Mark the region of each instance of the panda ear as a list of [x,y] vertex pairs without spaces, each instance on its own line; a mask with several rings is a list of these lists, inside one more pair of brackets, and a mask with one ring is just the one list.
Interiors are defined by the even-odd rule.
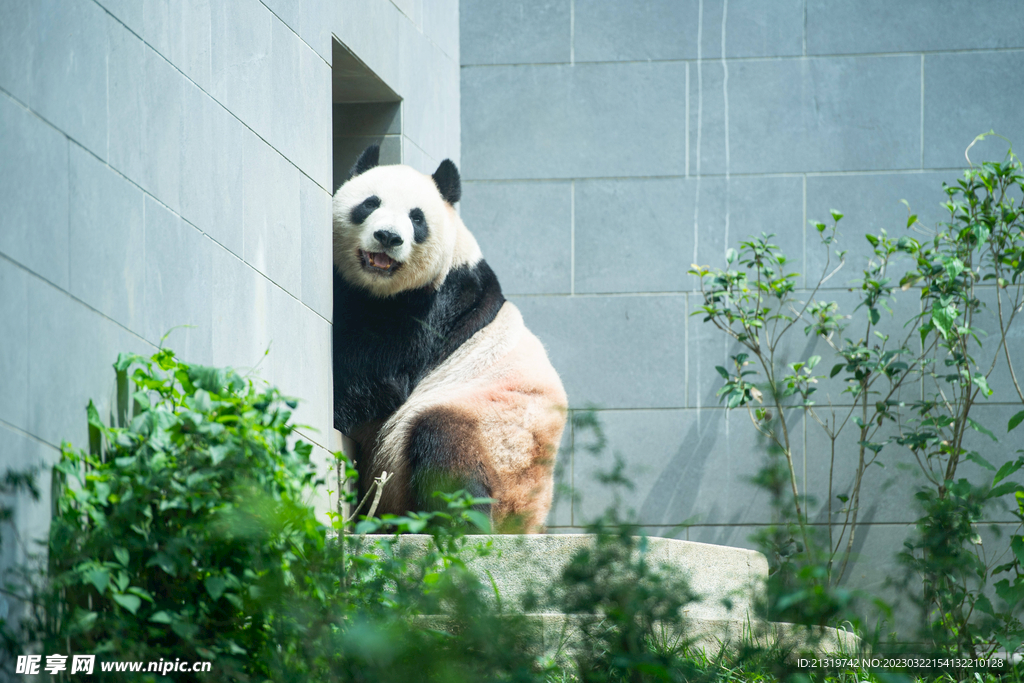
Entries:
[[453,205],[461,199],[461,182],[459,173],[454,163],[449,159],[444,159],[432,176],[432,178],[442,197],[448,203]]
[[350,172],[350,178],[357,176],[375,167],[379,164],[379,157],[380,149],[379,145],[374,144],[366,148],[362,153]]

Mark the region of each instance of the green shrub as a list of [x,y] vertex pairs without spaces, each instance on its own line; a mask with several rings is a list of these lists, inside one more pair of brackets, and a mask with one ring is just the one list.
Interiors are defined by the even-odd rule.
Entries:
[[[813,223],[830,258],[808,293],[798,293],[790,262],[768,235],[742,242],[739,250],[729,249],[726,269],[694,266],[704,299],[698,313],[743,347],[730,368],[717,367],[724,381],[719,395],[728,408],[744,409],[774,455],[759,478],[780,504],[779,525],[761,538],[774,565],[772,615],[818,624],[848,618],[852,594],[840,588],[849,568],[860,528],[863,492],[875,485],[872,473],[889,463],[918,470],[924,489],[886,494],[916,496],[923,514],[900,557],[917,580],[903,584],[921,607],[924,623],[920,634],[902,634],[906,640],[923,634],[938,651],[974,656],[1018,647],[1024,637],[1024,539],[1019,525],[1002,548],[982,549],[978,528],[994,504],[1007,499],[1017,518],[1024,521],[1024,486],[1008,479],[1024,466],[1021,456],[994,466],[966,437],[973,431],[997,441],[975,408],[993,394],[988,381],[1001,358],[1014,392],[1009,401],[1024,403],[1024,395],[1007,342],[1008,331],[1024,307],[1024,165],[1011,151],[1005,160],[970,167],[956,185],[944,186],[949,221],[929,230],[910,214],[905,235],[893,238],[885,231],[866,235],[868,259],[849,289],[859,295],[856,307],[844,314],[837,302],[825,299],[822,285],[836,275],[851,256],[847,250],[835,250],[842,212],[832,210],[833,224]],[[800,493],[791,432],[799,416],[812,428],[820,427],[831,446],[824,454],[829,478],[820,485],[829,492],[818,513],[826,523],[824,530],[811,525],[810,500]],[[827,377],[839,379],[847,397],[818,395],[820,355],[786,359],[792,350],[787,334],[797,329],[824,344],[835,357]],[[913,298],[920,311],[892,336],[879,331],[880,320],[900,296]],[[962,465],[970,461],[991,472],[979,481],[966,480]],[[840,462],[842,442],[855,446],[853,463]],[[840,481],[836,472],[854,471],[852,486]],[[992,329],[984,330],[979,318],[988,309]],[[1024,419],[1022,410],[1006,426],[1010,431]]]
[[[331,528],[318,522],[302,497],[316,482],[310,460],[311,446],[297,438],[290,418],[295,402],[236,373],[182,363],[169,350],[160,350],[151,358],[122,354],[115,364],[120,392],[117,426],[107,426],[89,403],[90,452],[64,445],[55,471],[54,512],[50,530],[48,563],[34,584],[22,586],[31,612],[20,622],[21,634],[8,641],[8,654],[97,654],[97,661],[210,661],[210,674],[175,674],[175,680],[479,680],[486,670],[499,677],[535,667],[514,620],[487,607],[485,588],[460,558],[488,548],[471,548],[463,530],[477,520],[471,497],[449,495],[447,511],[361,521],[361,531],[384,528],[433,532],[435,541],[431,551],[412,560],[393,550],[386,538],[370,545],[362,536],[347,534],[340,519]],[[458,637],[413,624],[416,615],[441,615],[452,623],[473,624]],[[156,680],[156,674],[107,673],[107,679]]]

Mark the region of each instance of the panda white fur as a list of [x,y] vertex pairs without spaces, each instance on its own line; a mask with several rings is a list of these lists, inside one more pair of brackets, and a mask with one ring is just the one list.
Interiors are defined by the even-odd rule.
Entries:
[[404,165],[378,166],[379,147],[367,148],[333,199],[335,426],[357,442],[361,491],[384,470],[395,475],[385,487],[378,512],[401,514],[410,510],[435,509],[441,504],[432,492],[464,488],[476,496],[495,499],[489,513],[497,530],[534,532],[542,530],[552,499],[554,461],[565,423],[568,398],[540,342],[525,327],[519,310],[504,298],[494,273],[482,258],[478,244],[453,208],[461,194],[461,181],[454,163],[445,159],[431,177]]

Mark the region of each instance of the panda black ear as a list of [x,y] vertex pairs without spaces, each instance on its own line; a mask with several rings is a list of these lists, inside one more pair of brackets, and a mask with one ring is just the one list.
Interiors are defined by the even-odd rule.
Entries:
[[444,159],[432,176],[433,179],[443,199],[448,203],[453,205],[461,199],[461,182],[459,173],[454,163],[449,159]]
[[379,157],[380,149],[379,145],[374,144],[366,148],[362,153],[350,172],[350,178],[357,176],[375,167],[379,164]]

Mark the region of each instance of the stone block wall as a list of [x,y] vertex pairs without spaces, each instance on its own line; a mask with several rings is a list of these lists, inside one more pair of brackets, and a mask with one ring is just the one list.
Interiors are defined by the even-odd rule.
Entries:
[[[332,311],[330,199],[333,189],[332,52],[339,42],[399,99],[402,118],[400,159],[429,171],[446,155],[459,160],[458,2],[365,0],[337,4],[324,0],[0,0],[0,469],[55,462],[61,440],[87,445],[85,406],[93,398],[103,416],[110,414],[114,393],[113,361],[120,350],[151,354],[162,341],[187,361],[247,369],[302,401],[296,417],[320,459],[332,445],[331,329]],[[49,499],[15,501],[15,525],[24,544],[46,532]],[[4,529],[2,567],[25,555],[9,528]]]
[[[695,278],[685,273],[693,262],[723,267],[725,249],[750,236],[769,231],[801,272],[820,274],[824,261],[811,220],[827,220],[831,207],[842,210],[847,249],[860,249],[867,230],[902,234],[906,224],[905,198],[929,227],[944,218],[942,183],[959,177],[965,149],[977,134],[994,129],[1023,148],[1024,10],[1012,0],[983,3],[796,0],[510,0],[461,0],[463,215],[508,294],[545,345],[566,386],[573,410],[594,405],[612,451],[621,454],[636,488],[623,497],[646,532],[750,548],[750,534],[769,520],[768,497],[747,482],[764,457],[745,413],[724,411],[715,395],[721,384],[715,368],[737,352],[718,331],[691,315],[701,303]],[[894,451],[883,469],[874,469],[852,579],[860,585],[880,587],[893,566],[876,549],[898,549],[917,515],[906,499],[920,479]],[[560,456],[561,480],[580,498],[573,506],[563,499],[550,517],[551,531],[577,531],[612,500],[594,473],[610,469],[610,454],[596,459],[586,448],[590,435],[569,434]],[[828,446],[817,426],[798,423],[795,450],[803,489],[824,502]],[[978,409],[982,420],[1002,436],[1014,407],[998,368],[996,397]],[[850,301],[844,289],[862,263],[852,260],[823,296]],[[1002,158],[1006,144],[994,137],[973,147],[971,159]],[[996,466],[1018,447],[1006,435],[1001,444],[982,446]],[[789,356],[825,353],[797,331]],[[897,329],[918,304],[906,298],[887,327]],[[1011,330],[1011,353],[1024,359],[1024,325]],[[850,453],[843,453],[842,486],[851,481]]]

